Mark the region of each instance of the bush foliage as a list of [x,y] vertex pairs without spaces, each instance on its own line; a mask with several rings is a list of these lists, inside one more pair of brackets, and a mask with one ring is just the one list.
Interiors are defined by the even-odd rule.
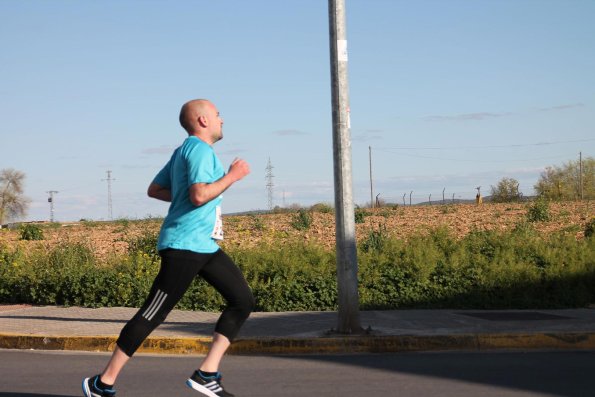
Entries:
[[590,238],[594,236],[595,236],[595,217],[594,217],[587,223],[584,231],[584,235],[586,238]]
[[43,240],[44,238],[43,230],[40,226],[33,224],[23,224],[20,229],[20,239],[29,241],[36,240]]
[[[579,307],[595,301],[595,237],[578,240],[570,234],[539,235],[528,222],[520,224],[511,232],[475,231],[458,241],[445,229],[440,228],[416,235],[405,241],[391,238],[381,226],[360,242],[358,252],[360,306],[363,310],[415,308],[546,308]],[[18,303],[72,305],[91,307],[110,306],[141,306],[159,269],[159,258],[155,248],[156,235],[148,233],[131,240],[127,254],[114,257],[106,263],[98,263],[89,246],[69,243],[50,248],[45,246],[30,252],[17,248],[0,247],[0,303]],[[265,246],[227,251],[245,275],[254,293],[259,311],[337,310],[335,252],[316,245],[296,242],[289,246]],[[224,304],[220,296],[198,277],[178,305],[180,309],[220,311]]]
[[[551,200],[573,200],[581,197],[580,183],[582,180],[582,195],[584,199],[591,199],[595,198],[595,158],[588,157],[582,160],[582,167],[578,160],[570,161],[560,166],[549,166],[542,172],[540,177],[534,188],[538,195],[543,196]],[[582,178],[579,176],[582,169]]]
[[531,204],[528,209],[527,216],[527,220],[530,222],[544,222],[550,220],[550,214],[549,207],[548,203],[546,199],[542,197],[540,197]]
[[491,200],[494,202],[515,202],[521,200],[521,194],[519,190],[519,181],[513,178],[504,177],[498,182],[496,186],[491,185]]
[[313,221],[311,212],[305,209],[301,209],[296,213],[294,214],[291,222],[291,226],[297,230],[308,230],[311,226]]

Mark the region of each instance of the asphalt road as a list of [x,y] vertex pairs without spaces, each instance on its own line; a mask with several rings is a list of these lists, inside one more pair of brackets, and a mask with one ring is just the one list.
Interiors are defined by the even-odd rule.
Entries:
[[[238,397],[275,396],[359,397],[370,396],[420,397],[429,396],[453,397],[556,396],[595,396],[595,351],[575,351],[533,352],[462,352],[297,356],[226,356],[222,369],[225,387]],[[107,362],[108,355],[100,353],[56,352],[0,350],[0,397],[53,397],[81,396],[80,383],[82,378],[99,372]],[[121,375],[117,385],[118,397],[156,396],[179,397],[200,397],[197,393],[186,387],[184,382],[202,358],[198,356],[140,355],[132,359]]]

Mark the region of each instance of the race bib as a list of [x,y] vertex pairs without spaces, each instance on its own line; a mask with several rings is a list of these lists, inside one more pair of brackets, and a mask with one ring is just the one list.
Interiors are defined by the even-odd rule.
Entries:
[[215,240],[223,240],[223,225],[221,213],[221,207],[217,205],[216,210],[216,217],[213,231],[211,235],[211,237]]

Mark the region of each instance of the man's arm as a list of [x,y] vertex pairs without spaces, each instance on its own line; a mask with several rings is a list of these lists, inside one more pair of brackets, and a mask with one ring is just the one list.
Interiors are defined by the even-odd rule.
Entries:
[[168,189],[163,187],[156,183],[151,183],[148,189],[147,193],[149,197],[168,202],[171,202],[171,191]]
[[201,206],[212,200],[220,195],[234,183],[240,180],[249,174],[250,170],[246,161],[236,158],[230,166],[228,173],[218,180],[212,183],[197,183],[190,186],[189,193],[190,201],[196,206]]

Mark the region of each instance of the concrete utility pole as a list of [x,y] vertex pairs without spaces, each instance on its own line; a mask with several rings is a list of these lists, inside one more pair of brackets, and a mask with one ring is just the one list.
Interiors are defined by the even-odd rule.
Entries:
[[329,28],[331,72],[334,169],[337,266],[338,288],[338,323],[337,332],[346,334],[363,332],[360,323],[358,285],[358,271],[355,230],[355,218],[352,188],[351,148],[350,136],[349,103],[347,73],[347,66],[348,62],[345,17],[345,7],[344,0],[329,0],[328,4],[329,12]]
[[370,183],[370,195],[371,199],[370,206],[372,208],[374,208],[373,195],[373,188],[372,169],[372,153],[371,146],[369,146],[369,163]]
[[582,160],[582,152],[579,152],[579,194],[580,200],[583,200],[583,179]]
[[54,190],[46,192],[49,194],[48,202],[50,203],[50,222],[54,222],[54,194],[60,193],[57,191],[52,191]]

